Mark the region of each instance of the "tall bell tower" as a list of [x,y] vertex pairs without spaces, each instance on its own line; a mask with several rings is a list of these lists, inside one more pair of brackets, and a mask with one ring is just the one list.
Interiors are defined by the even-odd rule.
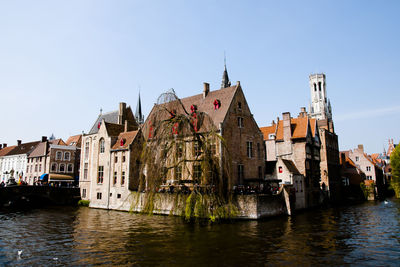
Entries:
[[332,120],[332,113],[330,101],[327,97],[326,88],[326,78],[325,74],[311,74],[309,77],[309,82],[311,93],[311,99],[309,111],[311,117],[320,120],[329,119],[327,120]]

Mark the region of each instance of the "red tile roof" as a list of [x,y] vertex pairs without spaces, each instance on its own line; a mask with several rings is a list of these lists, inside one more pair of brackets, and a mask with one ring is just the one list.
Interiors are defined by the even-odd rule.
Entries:
[[[126,149],[128,148],[130,144],[132,144],[135,139],[137,135],[138,131],[137,130],[135,131],[123,132],[118,135],[118,138],[116,142],[112,147],[111,149],[113,150],[120,149]],[[121,147],[121,140],[123,140],[123,144]]]
[[82,135],[74,135],[76,136],[71,136],[67,139],[66,144],[66,145],[71,146],[69,145],[74,145],[78,147],[81,147]]
[[260,129],[264,137],[264,140],[269,140],[270,138],[269,139],[270,134],[274,134],[275,136],[276,128],[276,124],[271,125],[273,126],[264,127],[260,127]]

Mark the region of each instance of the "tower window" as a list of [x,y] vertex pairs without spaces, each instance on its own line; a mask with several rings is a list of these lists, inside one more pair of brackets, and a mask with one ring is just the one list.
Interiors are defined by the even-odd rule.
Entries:
[[317,87],[315,82],[314,84],[314,89],[315,93],[317,91]]
[[318,86],[320,92],[321,90],[321,82],[318,82]]

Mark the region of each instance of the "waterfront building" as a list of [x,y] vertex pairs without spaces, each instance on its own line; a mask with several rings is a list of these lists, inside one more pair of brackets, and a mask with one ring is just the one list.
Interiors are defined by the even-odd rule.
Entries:
[[[298,186],[296,187],[296,181],[289,181],[295,188],[302,188],[305,195],[305,206],[309,207],[318,205],[320,200],[320,191],[319,187],[320,177],[320,140],[318,126],[316,120],[308,117],[304,108],[297,118],[292,118],[289,112],[282,113],[283,120],[273,121],[271,126],[261,128],[264,137],[266,152],[266,158],[267,166],[272,162],[278,162],[280,160],[286,160],[293,163],[296,168],[303,178],[297,180]],[[279,174],[279,168],[282,167],[282,175],[284,167],[283,164],[277,164]],[[292,171],[293,174],[297,172]]]
[[[164,166],[165,170],[161,175],[162,185],[170,185],[175,186],[184,185],[190,187],[198,185],[208,186],[218,179],[218,185],[223,184],[224,190],[232,191],[236,185],[260,185],[264,180],[264,154],[262,134],[251,112],[239,80],[235,85],[231,86],[225,64],[222,80],[221,88],[211,91],[208,83],[204,83],[203,92],[199,94],[179,99],[175,98],[169,101],[155,105],[148,116],[143,129],[144,137],[150,142],[160,141],[156,138],[162,138],[164,146],[173,143],[174,147],[169,152],[162,154],[162,148],[156,158],[160,157],[167,162]],[[182,117],[187,116],[191,122],[191,127],[179,122],[173,126],[166,136],[154,137],[154,129],[160,122]],[[207,166],[207,171],[202,163],[209,154],[219,166]],[[203,142],[194,138],[194,136],[204,136]]]
[[83,134],[82,141],[83,150],[81,154],[81,164],[80,168],[81,178],[79,182],[82,200],[90,200],[90,207],[112,209],[124,209],[125,201],[129,193],[129,185],[133,190],[138,180],[138,165],[137,158],[140,156],[141,138],[140,130],[130,107],[124,103],[120,103],[117,111],[101,114],[99,115],[88,134]]
[[44,136],[42,140],[30,154],[28,157],[28,161],[26,173],[26,182],[31,185],[37,182],[46,182],[50,183],[55,182],[66,182],[71,183],[79,179],[80,142],[79,141],[81,137],[78,134],[77,136],[73,136],[68,139],[68,144],[61,139],[55,139],[49,140]]
[[383,174],[382,168],[375,164],[371,157],[367,155],[364,151],[364,147],[361,143],[357,148],[348,151],[344,151],[348,156],[356,165],[359,168],[365,173],[365,180],[370,181],[365,183],[371,184],[369,183],[373,182],[374,184],[378,195],[383,194],[383,185],[385,184]]
[[[7,182],[6,175],[7,174],[8,174],[7,170],[9,169],[4,160],[4,157],[13,150],[17,146],[7,146],[7,144],[5,143],[1,145],[2,149],[0,151],[0,182],[4,182],[5,183]],[[10,164],[9,160],[8,162],[7,160],[7,164]]]
[[6,181],[11,178],[14,178],[17,182],[19,181],[26,180],[27,159],[30,154],[40,142],[39,141],[24,143],[23,144],[21,140],[17,140],[17,146],[10,151],[2,157],[2,170],[1,177]]
[[346,197],[348,199],[362,199],[363,197],[360,185],[366,178],[365,172],[349,157],[349,151],[340,152],[340,157],[341,173],[343,189],[343,197]]
[[[341,200],[341,187],[340,164],[338,137],[334,130],[334,125],[332,117],[332,108],[329,100],[327,96],[326,82],[326,78],[325,74],[311,74],[309,77],[310,95],[311,95],[310,107],[308,115],[312,118],[316,119],[317,121],[321,143],[320,150],[320,155],[321,159],[320,166],[321,179],[320,184],[322,190],[328,193],[329,197],[332,201],[337,202]],[[301,111],[305,113],[305,108]]]

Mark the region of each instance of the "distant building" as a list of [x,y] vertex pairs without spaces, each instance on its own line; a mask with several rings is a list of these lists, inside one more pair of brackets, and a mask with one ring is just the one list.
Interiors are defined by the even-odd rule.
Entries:
[[349,151],[340,152],[341,159],[340,162],[341,166],[341,170],[343,189],[343,197],[350,199],[363,199],[363,194],[361,190],[360,185],[366,179],[366,175],[354,161],[349,158]]
[[21,140],[17,140],[17,145],[10,151],[2,157],[2,169],[1,173],[2,179],[6,181],[11,178],[14,178],[17,182],[19,181],[26,180],[27,159],[30,154],[40,142],[39,141],[24,143],[23,144]]
[[4,182],[5,183],[7,182],[7,178],[6,177],[8,174],[9,166],[10,162],[6,157],[7,161],[7,165],[6,162],[4,159],[4,157],[8,155],[16,146],[7,146],[7,144],[5,143],[1,145],[2,149],[0,151],[0,182]]

